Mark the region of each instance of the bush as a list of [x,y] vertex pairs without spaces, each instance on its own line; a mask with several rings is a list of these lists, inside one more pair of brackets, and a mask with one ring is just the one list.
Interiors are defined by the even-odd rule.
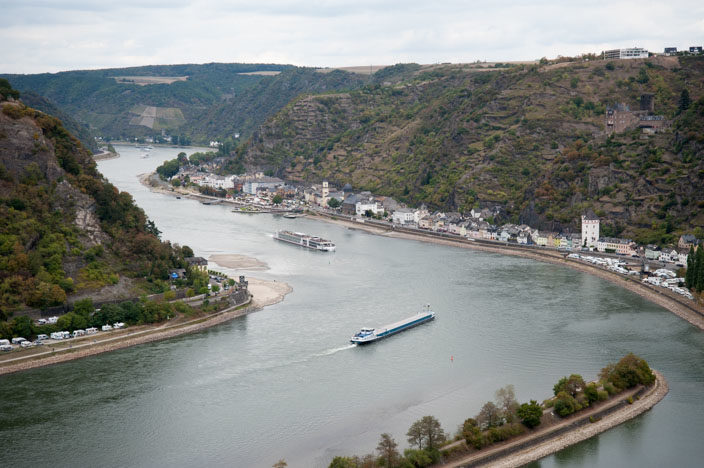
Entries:
[[598,401],[603,401],[608,400],[609,396],[609,394],[607,391],[603,390],[598,390]]
[[528,403],[524,403],[520,405],[517,411],[517,415],[521,420],[523,424],[530,428],[534,428],[540,424],[543,410],[541,406],[534,400],[532,400]]
[[610,382],[605,382],[603,386],[605,391],[607,392],[609,396],[615,395],[618,391],[614,385]]
[[578,403],[573,396],[564,391],[559,392],[555,401],[554,407],[555,413],[562,417],[568,416],[572,414],[580,409]]
[[598,400],[598,391],[597,386],[593,383],[588,384],[584,389],[584,394],[590,404]]
[[646,361],[631,353],[625,356],[615,365],[612,364],[602,369],[600,376],[602,379],[612,383],[617,388],[621,390],[634,387],[639,384],[646,385],[652,384],[655,380],[655,376]]

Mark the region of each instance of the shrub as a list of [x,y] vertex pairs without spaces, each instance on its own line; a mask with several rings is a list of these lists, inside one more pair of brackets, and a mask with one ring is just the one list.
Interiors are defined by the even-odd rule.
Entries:
[[591,383],[585,387],[584,390],[584,394],[590,404],[598,400],[598,390],[595,384]]
[[631,353],[625,356],[615,365],[611,364],[603,369],[600,374],[601,379],[611,382],[617,389],[624,389],[631,388],[639,384],[646,385],[652,384],[655,380],[655,376],[645,360]]
[[561,417],[565,417],[572,414],[578,410],[578,402],[568,393],[564,391],[559,392],[555,401],[554,409],[556,414],[557,414]]
[[598,401],[604,401],[608,399],[609,398],[609,394],[607,391],[603,390],[598,390]]
[[629,396],[627,400],[628,404],[633,404],[634,401],[632,396]]
[[603,386],[605,391],[607,392],[609,396],[615,395],[618,391],[614,385],[610,382],[605,382]]
[[534,428],[540,424],[542,415],[542,409],[540,405],[534,400],[532,400],[528,403],[521,404],[517,411],[517,414],[523,424],[530,428]]

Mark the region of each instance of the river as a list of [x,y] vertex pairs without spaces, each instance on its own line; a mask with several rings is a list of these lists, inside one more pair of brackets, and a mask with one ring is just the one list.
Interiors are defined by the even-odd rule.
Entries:
[[[520,401],[547,398],[559,377],[577,372],[592,380],[603,366],[631,351],[644,357],[670,381],[670,394],[651,411],[619,427],[538,462],[532,466],[700,466],[704,450],[700,440],[704,425],[704,334],[672,314],[611,283],[567,268],[513,257],[372,235],[321,221],[232,213],[227,206],[206,206],[192,200],[151,193],[138,182],[137,174],[149,172],[181,150],[158,147],[146,159],[136,147],[118,146],[121,158],[99,162],[99,170],[119,188],[130,192],[163,233],[162,238],[192,247],[197,255],[238,252],[267,262],[270,270],[251,272],[251,276],[286,282],[294,288],[282,303],[206,331],[0,378],[0,465],[76,467],[165,466],[268,467],[283,457],[291,467],[325,467],[334,456],[374,452],[380,433],[389,432],[402,448],[407,447],[405,433],[412,422],[427,414],[437,416],[446,431],[454,433],[465,418],[474,416],[499,387],[513,383]],[[351,347],[347,339],[362,326],[383,325],[417,312],[424,303],[431,303],[438,319],[368,347]],[[284,227],[330,238],[339,246],[334,254],[321,254],[274,241],[271,233]]]

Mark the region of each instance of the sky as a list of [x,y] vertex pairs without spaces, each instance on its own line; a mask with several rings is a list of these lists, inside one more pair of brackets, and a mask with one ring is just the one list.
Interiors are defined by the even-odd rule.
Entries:
[[277,63],[324,67],[378,65],[412,62],[420,63],[535,60],[544,57],[570,56],[609,49],[638,46],[660,53],[666,45],[681,48],[704,44],[704,1],[655,1],[487,0],[481,1],[469,0],[318,0],[314,1],[262,0],[0,0],[0,73],[36,73],[160,64],[225,62],[254,63]]

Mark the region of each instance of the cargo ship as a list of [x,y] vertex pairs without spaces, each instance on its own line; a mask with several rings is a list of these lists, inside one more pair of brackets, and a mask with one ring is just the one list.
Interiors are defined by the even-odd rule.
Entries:
[[274,239],[314,250],[323,251],[334,251],[336,247],[334,243],[329,240],[323,239],[322,238],[301,233],[282,230],[274,233]]
[[430,309],[430,305],[427,305],[424,310],[416,315],[400,321],[389,324],[379,328],[363,328],[349,340],[351,343],[360,344],[367,344],[379,340],[421,324],[434,319],[436,315]]

